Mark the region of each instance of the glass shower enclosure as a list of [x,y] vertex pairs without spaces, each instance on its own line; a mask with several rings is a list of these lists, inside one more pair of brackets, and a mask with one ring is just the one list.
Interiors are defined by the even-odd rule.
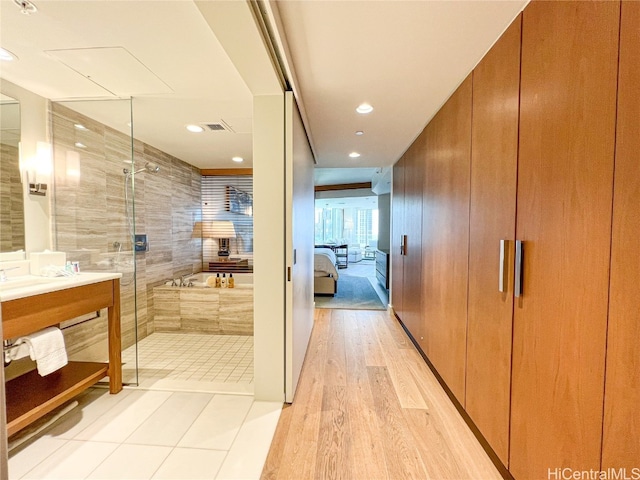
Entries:
[[[137,341],[146,332],[144,323],[139,314],[146,298],[146,289],[137,287],[138,262],[135,254],[144,254],[144,248],[136,245],[136,189],[140,186],[139,163],[145,163],[141,152],[136,152],[133,134],[133,101],[129,98],[110,100],[81,100],[50,102],[50,129],[53,148],[54,180],[51,209],[54,249],[66,253],[67,260],[79,263],[80,271],[107,272],[121,272],[121,320],[123,359],[123,383],[133,385],[138,385]],[[61,325],[70,358],[85,361],[105,361],[108,355],[107,342],[107,311],[91,313]]]

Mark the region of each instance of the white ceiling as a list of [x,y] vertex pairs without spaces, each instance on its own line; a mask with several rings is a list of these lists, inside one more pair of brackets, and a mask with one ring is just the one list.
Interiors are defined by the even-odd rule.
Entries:
[[[32,15],[23,15],[11,0],[0,0],[0,44],[18,56],[19,60],[14,62],[2,62],[0,74],[5,79],[44,97],[54,99],[99,98],[104,99],[133,96],[133,112],[135,137],[200,168],[227,168],[240,166],[230,160],[234,156],[245,157],[244,167],[251,167],[251,147],[252,95],[196,5],[193,1],[55,1],[33,0],[39,11]],[[119,130],[127,132],[129,128],[120,115],[113,119],[112,112],[122,113],[122,108],[109,108],[105,102],[75,104],[83,112]],[[194,134],[186,131],[185,124],[219,123],[222,119],[239,133],[225,131]],[[78,69],[92,76],[93,81],[78,73]]]
[[[12,0],[0,0],[0,45],[18,55],[20,61],[1,64],[1,77],[43,96],[54,99],[133,96],[135,137],[201,168],[238,167],[229,159],[237,154],[248,160],[242,166],[251,167],[251,141],[252,93],[258,92],[261,71],[248,73],[256,64],[250,55],[241,56],[249,35],[236,32],[225,13],[245,6],[239,1],[178,0],[160,1],[57,1],[33,0],[40,10],[32,16],[22,15]],[[488,1],[402,1],[271,1],[281,21],[281,40],[288,48],[289,66],[319,167],[379,167],[393,164],[527,2],[524,0]],[[184,124],[218,122],[222,120],[247,133],[213,132],[190,134],[184,128]],[[357,105],[366,100],[376,109],[366,117],[354,112]],[[61,62],[61,58],[95,77],[96,84]],[[349,183],[358,179],[343,169],[344,177],[332,183]],[[363,155],[358,159],[349,159],[348,153],[355,150]],[[98,119],[109,125],[107,108]],[[92,49],[81,52],[52,52],[72,49]],[[355,130],[365,130],[363,137],[354,136]],[[122,47],[107,52],[103,47]],[[127,126],[111,125],[125,131]]]
[[[296,88],[304,106],[306,117],[319,167],[366,167],[387,166],[395,163],[441,106],[455,90],[525,5],[527,0],[487,1],[482,0],[466,1],[329,1],[278,1],[274,8],[279,14],[297,83]],[[357,114],[355,109],[362,102],[370,103],[375,109],[370,115]],[[352,160],[348,155],[352,150],[361,153],[361,157]],[[357,129],[366,132],[361,136],[354,135]]]

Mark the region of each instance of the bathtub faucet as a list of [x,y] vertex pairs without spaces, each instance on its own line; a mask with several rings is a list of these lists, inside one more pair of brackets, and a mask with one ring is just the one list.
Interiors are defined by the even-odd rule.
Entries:
[[193,278],[187,278],[185,277],[189,277],[194,274],[186,274],[180,277],[180,282],[179,287],[192,287],[194,286],[193,282]]

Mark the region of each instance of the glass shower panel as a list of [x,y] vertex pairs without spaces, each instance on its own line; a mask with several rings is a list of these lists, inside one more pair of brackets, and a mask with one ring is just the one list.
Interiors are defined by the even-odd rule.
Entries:
[[[135,228],[135,188],[136,154],[133,136],[131,99],[77,100],[51,103],[50,120],[54,159],[54,183],[52,205],[52,217],[54,246],[57,251],[65,251],[68,261],[79,262],[80,272],[121,272],[121,319],[123,362],[123,383],[138,385],[138,369],[137,356],[139,291],[136,287]],[[70,359],[86,361],[105,361],[108,357],[106,311],[89,314],[65,323],[62,327]]]

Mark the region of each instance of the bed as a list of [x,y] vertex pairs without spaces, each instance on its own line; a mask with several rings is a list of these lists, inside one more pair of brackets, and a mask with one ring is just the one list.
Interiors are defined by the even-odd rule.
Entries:
[[338,273],[336,267],[336,257],[334,252],[329,248],[315,248],[314,253],[314,295],[335,295],[337,292]]

